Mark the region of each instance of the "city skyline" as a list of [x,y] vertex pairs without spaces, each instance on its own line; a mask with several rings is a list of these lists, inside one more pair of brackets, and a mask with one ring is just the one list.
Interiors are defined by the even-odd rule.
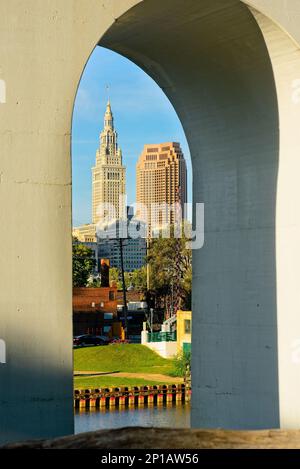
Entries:
[[[123,155],[123,164],[126,168],[127,187],[126,188],[128,205],[136,202],[136,164],[144,146],[154,143],[172,141],[178,141],[182,148],[187,165],[188,173],[188,201],[191,201],[191,178],[189,150],[181,124],[172,106],[163,92],[152,79],[133,63],[118,54],[98,46],[91,56],[81,80],[78,90],[74,107],[72,135],[73,205],[73,226],[91,223],[92,219],[91,201],[92,197],[91,170],[95,163],[95,153],[99,145],[99,137],[102,126],[101,122],[106,106],[108,97],[112,105]],[[110,83],[109,96],[107,92],[107,83]]]
[[126,168],[123,164],[122,151],[118,143],[118,133],[116,128],[111,103],[108,99],[103,119],[103,128],[99,135],[99,142],[95,157],[95,162],[91,169],[92,173],[91,183],[92,189],[92,223],[85,223],[78,225],[73,225],[73,236],[81,242],[94,243],[99,237],[98,228],[109,221],[125,219],[128,215],[127,210],[131,207],[131,217],[135,216],[146,224],[148,236],[152,236],[153,232],[159,229],[165,228],[175,222],[176,203],[180,202],[182,218],[188,219],[187,200],[187,170],[185,158],[179,142],[157,142],[149,145],[145,145],[136,163],[136,179],[135,184],[136,196],[135,203],[127,206],[126,183]]

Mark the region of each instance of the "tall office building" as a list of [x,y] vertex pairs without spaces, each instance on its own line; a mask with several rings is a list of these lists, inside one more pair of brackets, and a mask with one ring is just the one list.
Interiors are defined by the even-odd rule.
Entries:
[[[121,268],[121,260],[120,243],[119,239],[114,239],[116,231],[118,233],[123,231],[122,225],[126,225],[128,228],[129,224],[135,226],[138,232],[143,233],[144,232],[141,226],[141,222],[134,217],[131,207],[127,207],[127,220],[124,222],[118,222],[106,227],[105,232],[106,238],[98,238],[98,248],[99,246],[98,254],[99,258],[106,258],[110,260],[110,265],[120,270]],[[130,237],[130,232],[127,239],[123,240],[123,259],[124,271],[131,272],[146,265],[146,241],[145,237]]]
[[117,137],[117,133],[114,127],[114,121],[110,103],[108,101],[104,118],[104,128],[100,135],[100,145],[96,153],[96,161],[95,165],[92,169],[92,223],[95,225],[103,219],[104,214],[108,209],[108,205],[114,208],[114,213],[110,212],[109,216],[116,219],[125,218],[126,214],[125,201],[126,168],[122,164],[122,154],[121,150],[118,146]]
[[138,207],[137,217],[148,224],[148,234],[151,235],[155,230],[174,223],[176,214],[173,208],[176,202],[180,201],[182,212],[187,199],[187,176],[186,163],[179,143],[170,142],[168,143],[145,145],[143,151],[140,156],[136,168],[136,201],[144,208]]
[[102,220],[105,213],[107,214],[108,205],[112,206],[114,214],[110,210],[109,217],[118,219],[123,218],[126,211],[125,191],[126,177],[126,169],[122,164],[122,153],[117,141],[117,133],[114,128],[114,121],[110,103],[108,101],[104,118],[104,128],[100,135],[100,145],[96,152],[96,160],[95,165],[92,169],[92,223],[73,228],[73,236],[77,238],[80,242],[97,242],[96,231],[96,225]]

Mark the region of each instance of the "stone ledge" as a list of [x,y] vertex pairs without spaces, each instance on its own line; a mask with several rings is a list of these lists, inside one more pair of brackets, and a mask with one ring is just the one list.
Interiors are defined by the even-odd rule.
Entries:
[[257,431],[199,430],[158,428],[129,427],[127,428],[108,430],[102,430],[50,440],[41,440],[16,443],[5,445],[0,449],[260,449],[300,449],[300,431],[269,430]]

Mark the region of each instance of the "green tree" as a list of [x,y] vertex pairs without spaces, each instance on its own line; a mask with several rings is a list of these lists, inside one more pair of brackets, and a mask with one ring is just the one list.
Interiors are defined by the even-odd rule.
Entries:
[[93,251],[84,245],[79,243],[74,240],[73,245],[73,287],[86,287],[90,276],[93,272],[95,265],[95,261]]
[[117,285],[118,290],[121,290],[122,288],[121,275],[120,270],[114,267],[112,267],[111,269],[110,267],[109,279],[111,287],[113,283]]
[[[147,287],[147,280],[146,267],[142,267],[141,269],[137,269],[131,272],[125,272],[125,278],[126,290],[132,285],[135,291],[145,292]],[[110,284],[115,283],[118,289],[122,289],[121,271],[116,268],[110,268]]]
[[101,287],[101,280],[98,278],[94,278],[90,281],[88,281],[88,287],[93,288],[97,288]]
[[141,268],[125,274],[125,278],[127,289],[129,286],[133,286],[134,290],[141,292],[145,292],[147,288],[147,270],[146,266],[145,266]]
[[184,309],[191,309],[192,261],[192,255],[191,250],[187,248],[188,239],[183,233],[181,238],[178,239],[172,236],[174,228],[171,226],[171,236],[168,238],[159,238],[151,240],[148,256],[148,260],[150,267],[150,291],[155,298],[156,308],[162,306],[165,310],[170,309],[177,291],[178,291],[179,301],[178,307]]
[[181,377],[185,377],[186,374],[188,369],[190,369],[191,365],[191,352],[189,351],[181,351],[175,358],[173,364],[173,370],[171,373],[172,376]]

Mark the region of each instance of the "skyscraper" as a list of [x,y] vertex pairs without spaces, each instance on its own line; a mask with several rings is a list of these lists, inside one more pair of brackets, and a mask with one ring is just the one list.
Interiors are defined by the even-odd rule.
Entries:
[[126,213],[125,207],[126,205],[125,199],[126,169],[122,164],[122,154],[121,150],[118,146],[117,137],[117,133],[114,127],[114,121],[112,112],[110,102],[108,101],[104,118],[104,128],[100,135],[100,145],[96,153],[96,161],[95,165],[92,169],[92,223],[96,225],[104,217],[104,211],[108,211],[108,204],[114,209],[114,213],[109,212],[109,216],[116,219],[124,218]]
[[142,207],[138,207],[138,218],[148,223],[148,233],[151,234],[153,230],[162,228],[167,225],[173,224],[175,220],[175,212],[172,208],[178,200],[183,210],[187,197],[187,176],[186,163],[179,143],[170,142],[168,143],[145,145],[143,151],[140,156],[136,168],[136,200]]
[[[146,264],[146,241],[145,237],[130,238],[130,234],[123,244],[123,263],[125,272],[131,272],[142,267]],[[119,239],[114,239],[114,222],[111,227],[113,231],[110,234],[110,227],[108,226],[106,231],[107,239],[98,239],[98,252],[99,258],[106,258],[110,260],[110,265],[120,270],[121,268],[121,256]],[[139,233],[140,231],[140,221],[135,218],[132,207],[127,207],[127,218],[126,223],[136,224],[139,226]],[[117,233],[118,231],[118,222],[117,224]]]
[[104,118],[104,128],[100,135],[100,145],[96,152],[96,158],[95,165],[92,169],[92,224],[88,224],[73,228],[73,236],[82,242],[96,242],[96,225],[103,219],[103,215],[108,211],[108,204],[112,208],[114,213],[110,212],[109,217],[119,219],[124,217],[126,212],[125,190],[126,180],[126,169],[122,164],[122,153],[117,141],[118,136],[114,126],[114,121],[110,102],[108,101]]

